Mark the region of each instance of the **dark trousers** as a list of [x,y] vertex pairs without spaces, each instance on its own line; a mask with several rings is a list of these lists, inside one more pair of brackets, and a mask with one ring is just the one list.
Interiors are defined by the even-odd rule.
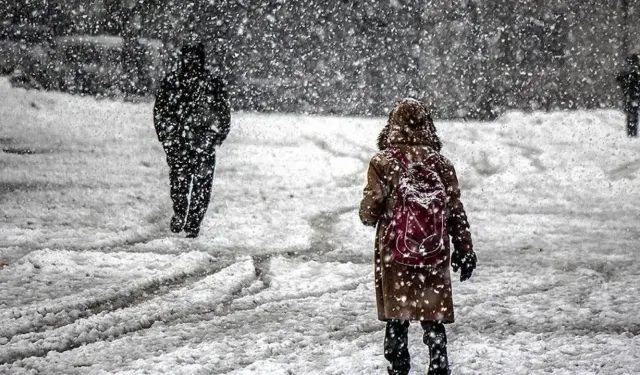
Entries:
[[198,233],[200,226],[208,207],[210,201],[216,158],[215,149],[205,153],[188,148],[172,148],[167,150],[171,190],[170,193],[173,204],[174,216],[179,220],[185,222],[184,230],[188,233]]
[[[391,320],[387,322],[384,345],[384,353],[385,357],[391,364],[390,374],[404,375],[409,373],[410,367],[410,355],[408,349],[408,329],[411,322],[402,320]],[[424,321],[420,324],[424,330],[423,341],[429,348],[430,356],[429,375],[448,375],[447,340],[446,333],[444,325],[440,322]]]
[[639,102],[631,100],[625,103],[625,109],[627,116],[627,135],[631,137],[636,137],[638,132],[639,108]]

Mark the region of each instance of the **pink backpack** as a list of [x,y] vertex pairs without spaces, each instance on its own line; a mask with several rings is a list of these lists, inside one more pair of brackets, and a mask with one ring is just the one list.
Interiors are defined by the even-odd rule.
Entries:
[[449,243],[449,237],[446,225],[446,196],[445,187],[434,167],[436,155],[432,155],[422,162],[418,163],[412,163],[397,148],[389,148],[386,153],[401,163],[403,168],[396,191],[392,217],[384,238],[386,246],[391,249],[392,260],[403,265],[416,266],[423,266],[435,265],[443,262],[448,255]]

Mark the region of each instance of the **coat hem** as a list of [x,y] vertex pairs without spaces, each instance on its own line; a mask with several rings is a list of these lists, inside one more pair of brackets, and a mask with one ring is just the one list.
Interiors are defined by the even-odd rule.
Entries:
[[418,322],[435,321],[439,322],[443,324],[451,324],[455,323],[455,318],[451,319],[444,320],[440,320],[420,319],[414,319],[412,318],[408,319],[386,318],[378,317],[378,321],[386,322],[394,320],[400,320],[414,322]]

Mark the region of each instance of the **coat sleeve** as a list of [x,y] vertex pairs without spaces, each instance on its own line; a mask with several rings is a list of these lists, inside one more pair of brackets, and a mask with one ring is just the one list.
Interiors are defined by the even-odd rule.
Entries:
[[447,191],[447,205],[449,212],[447,220],[447,227],[455,250],[464,254],[469,254],[473,253],[473,247],[469,223],[467,217],[461,198],[461,193],[455,169],[451,161],[445,160],[442,179]]
[[626,92],[628,90],[629,84],[629,74],[626,72],[622,72],[616,76],[616,80],[621,88]]
[[173,132],[176,125],[173,116],[171,107],[173,107],[172,102],[176,100],[171,96],[174,95],[174,91],[171,86],[171,79],[168,75],[162,82],[160,88],[157,92],[153,110],[153,115],[154,125],[158,138],[163,144],[169,140],[169,136]]
[[218,119],[218,126],[215,144],[220,146],[226,139],[230,131],[230,122],[231,118],[229,98],[228,92],[224,83],[219,79],[215,79],[214,84],[214,90],[213,97],[215,98],[212,109]]
[[369,164],[367,175],[367,184],[363,193],[363,198],[360,204],[359,216],[362,223],[368,226],[375,226],[381,218],[384,211],[387,187],[381,169],[382,156],[377,155],[373,158],[372,158]]

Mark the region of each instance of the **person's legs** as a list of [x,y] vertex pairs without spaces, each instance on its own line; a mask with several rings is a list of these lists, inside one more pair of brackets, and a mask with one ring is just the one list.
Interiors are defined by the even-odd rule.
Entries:
[[210,201],[216,160],[214,151],[211,155],[197,157],[198,163],[193,179],[193,183],[191,195],[191,202],[185,228],[188,237],[197,237],[199,232],[201,223],[205,215]]
[[191,172],[187,160],[186,150],[174,148],[172,149],[167,149],[167,160],[169,165],[170,189],[170,194],[173,204],[173,208],[174,214],[171,220],[170,228],[172,232],[177,233],[183,230],[189,204],[189,199],[188,199],[191,181]]
[[638,132],[638,121],[640,106],[638,102],[634,102],[631,115],[629,132],[629,136],[634,137],[636,137]]
[[638,120],[638,114],[639,106],[637,102],[630,100],[625,103],[625,109],[627,116],[627,135],[631,137],[637,136]]
[[389,374],[398,375],[405,375],[409,373],[410,367],[410,355],[408,349],[408,330],[410,323],[409,321],[397,320],[391,320],[387,322],[384,343],[384,356],[391,364],[389,370]]
[[425,321],[420,323],[424,331],[423,342],[429,347],[430,355],[430,363],[428,373],[428,375],[449,375],[449,368],[447,352],[447,338],[444,324],[433,321]]

